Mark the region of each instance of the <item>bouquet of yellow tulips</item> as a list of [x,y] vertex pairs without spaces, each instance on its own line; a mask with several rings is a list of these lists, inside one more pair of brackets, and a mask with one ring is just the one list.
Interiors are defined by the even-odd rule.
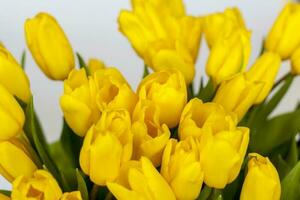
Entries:
[[[191,16],[187,14],[182,0],[132,0],[132,10],[121,10],[118,20],[120,32],[128,39],[136,53],[145,62],[143,78],[135,92],[117,68],[106,65],[98,59],[86,60],[77,52],[78,65],[77,69],[72,47],[59,23],[50,14],[40,13],[25,22],[25,38],[32,56],[41,70],[49,79],[63,81],[64,91],[59,100],[64,116],[64,122],[59,140],[51,144],[47,143],[35,109],[29,81],[24,71],[25,55],[19,63],[1,43],[0,50],[0,174],[12,184],[12,191],[0,190],[0,200],[96,200],[100,199],[139,200],[229,200],[233,199],[250,200],[300,200],[300,165],[299,158],[300,148],[298,134],[300,130],[300,106],[296,105],[293,111],[274,116],[272,112],[283,98],[294,80],[300,72],[300,3],[288,3],[283,9],[263,41],[261,55],[249,66],[251,47],[251,35],[238,8],[229,8],[224,11],[203,16]],[[210,49],[206,67],[207,81],[201,78],[200,88],[194,86],[195,66],[202,36]],[[291,60],[291,71],[282,77],[277,77],[281,62]]]

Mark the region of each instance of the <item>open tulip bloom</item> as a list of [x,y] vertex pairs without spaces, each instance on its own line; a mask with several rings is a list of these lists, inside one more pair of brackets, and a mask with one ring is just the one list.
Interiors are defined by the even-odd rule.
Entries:
[[[229,200],[233,199],[250,200],[300,200],[300,165],[299,156],[300,106],[289,112],[277,115],[272,114],[300,72],[300,3],[287,3],[266,35],[261,52],[253,63],[248,63],[251,52],[251,35],[255,34],[246,25],[241,12],[236,8],[228,8],[222,12],[193,16],[187,14],[182,0],[131,0],[131,10],[121,10],[118,18],[119,30],[128,40],[137,54],[145,62],[143,78],[135,92],[117,67],[106,66],[103,61],[96,59],[86,60],[77,52],[78,65],[70,42],[57,20],[48,13],[40,13],[25,22],[24,28],[27,45],[34,60],[46,77],[52,80],[61,81],[63,89],[59,102],[64,116],[64,121],[60,139],[51,144],[46,141],[41,125],[35,110],[29,80],[24,70],[25,56],[19,63],[4,45],[0,43],[0,174],[12,184],[12,191],[0,190],[0,200],[98,200],[102,199],[139,200]],[[210,50],[206,65],[207,83],[201,77],[201,83],[197,91],[194,83],[195,69],[202,35]],[[291,71],[281,77],[277,76],[283,60],[290,60]]]

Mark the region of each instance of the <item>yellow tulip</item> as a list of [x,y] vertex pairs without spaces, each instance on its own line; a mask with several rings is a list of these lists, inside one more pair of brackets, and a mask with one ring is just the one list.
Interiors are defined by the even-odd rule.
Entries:
[[236,29],[231,32],[222,34],[217,41],[213,46],[209,55],[206,67],[206,72],[208,76],[212,79],[215,85],[219,84],[223,81],[240,72],[244,71],[248,63],[251,51],[251,44],[250,37],[251,33],[249,31],[242,29]]
[[114,68],[106,68],[104,69],[100,69],[95,72],[92,77],[96,87],[97,92],[96,97],[96,102],[100,111],[107,109],[116,109],[123,108],[127,109],[131,114],[136,104],[137,97],[122,74],[120,73],[118,69]]
[[1,84],[12,94],[16,96],[24,102],[28,102],[30,98],[31,95],[30,86],[29,80],[27,76],[21,67],[7,49],[0,45],[0,84]]
[[60,99],[60,105],[64,115],[66,121],[70,127],[76,134],[80,136],[84,136],[91,125],[97,122],[101,113],[97,110],[97,106],[95,101],[96,91],[96,87],[93,81],[89,80],[84,69],[76,70],[70,71],[69,77],[64,82],[64,93]]
[[7,196],[0,193],[0,200],[9,200],[11,199]]
[[128,170],[128,174],[127,178],[128,186],[117,183],[108,183],[107,186],[110,191],[117,199],[121,200],[125,200],[129,199],[136,200],[142,199],[149,200],[159,200],[163,199],[168,200],[174,200],[176,199],[169,185],[152,164],[151,161],[144,157],[142,157],[139,162],[139,166],[133,167]]
[[11,196],[12,200],[30,200],[34,199],[53,200],[58,200],[62,196],[62,192],[58,184],[52,175],[48,172],[44,170],[36,170],[32,177],[28,178],[24,176],[20,176],[14,181],[12,187],[13,185]]
[[65,34],[55,18],[50,15],[46,13],[38,13],[35,17],[31,19],[27,19],[25,23],[25,33],[27,45],[30,50],[33,57],[38,65],[47,77],[54,80],[63,80],[67,77],[69,73],[75,66],[75,62],[73,53],[72,48]]
[[268,95],[271,90],[280,67],[281,61],[280,57],[278,54],[270,52],[266,52],[261,55],[250,69],[246,74],[246,75],[248,79],[249,80],[253,82],[258,81],[264,82],[265,83],[263,88],[256,99],[255,104],[258,104],[262,102]]
[[126,36],[139,56],[144,59],[145,63],[155,71],[172,68],[176,68],[181,71],[184,75],[186,82],[190,83],[193,79],[195,71],[194,66],[197,56],[200,43],[202,28],[202,19],[198,17],[187,16],[184,7],[182,0],[170,1],[146,1],[134,0],[132,3],[133,11],[121,11],[119,18],[120,31]]
[[290,57],[295,50],[300,44],[300,37],[298,34],[300,31],[300,3],[288,3],[281,12],[274,23],[267,37],[265,42],[265,46],[266,50],[275,52],[280,55],[282,59],[286,59]]
[[183,75],[177,70],[173,70],[169,69],[170,70],[165,70],[153,73],[144,78],[140,84],[138,88],[138,94],[140,99],[145,99],[153,101],[159,108],[160,112],[159,116],[159,120],[163,125],[163,123],[167,124],[170,129],[174,127],[179,123],[181,113],[187,101],[187,93],[186,86]]
[[222,106],[216,103],[209,102],[204,104],[199,98],[194,98],[188,102],[183,111],[181,117],[178,132],[179,130],[179,137],[182,141],[191,136],[193,137],[200,138],[204,132],[211,129],[215,132],[219,131],[232,130],[236,127],[237,123],[237,116],[233,113],[227,113]]
[[118,110],[107,110],[103,112],[101,117],[97,124],[92,126],[85,137],[83,145],[80,154],[80,165],[84,173],[90,176],[90,179],[95,183],[99,185],[106,185],[106,182],[110,182],[116,180],[119,174],[120,168],[122,163],[127,161],[131,159],[132,153],[132,143],[131,120],[128,111],[124,109]]
[[248,169],[243,185],[240,198],[242,200],[262,200],[260,199],[269,200],[280,200],[281,188],[279,176],[276,169],[267,157],[264,157],[256,153],[249,153],[250,160],[248,162]]
[[133,131],[133,159],[139,160],[141,156],[148,157],[157,168],[161,163],[163,151],[169,139],[171,134],[166,124],[162,124],[159,120],[160,110],[154,102],[147,100],[140,100],[137,104],[133,114],[132,133]]
[[209,47],[212,48],[214,45],[223,34],[227,34],[240,28],[246,29],[246,27],[242,16],[238,8],[228,8],[223,12],[219,12],[212,14],[209,15],[204,18],[204,28],[203,28],[205,36],[207,42]]
[[22,175],[28,178],[32,176],[32,175],[37,169],[37,167],[33,161],[30,154],[26,149],[26,148],[19,139],[14,138],[14,139],[7,141],[0,142],[0,174],[4,177],[10,182],[14,181],[17,177]]
[[88,63],[88,67],[90,71],[91,74],[94,74],[97,70],[106,68],[105,64],[100,60],[94,58],[90,58],[92,59],[89,59]]
[[217,103],[221,105],[228,111],[236,113],[238,117],[238,121],[240,121],[244,115],[248,110],[257,100],[265,84],[264,82],[260,82],[256,81],[253,82],[247,79],[246,75],[242,73],[236,75],[230,79],[223,82],[220,86],[213,100],[213,102]]
[[200,162],[202,169],[204,172],[204,183],[210,187],[221,189],[227,185],[235,180],[239,173],[246,153],[249,141],[249,129],[244,127],[238,127],[234,130],[227,131],[229,130],[215,132],[211,131],[206,131],[201,138],[201,142],[200,144],[201,148],[200,153]]
[[64,193],[60,199],[61,200],[82,200],[81,193],[79,191],[76,191],[72,192],[68,192]]
[[292,70],[291,70],[293,74],[295,74],[300,75],[300,46],[292,55],[291,60],[292,66]]
[[202,186],[204,174],[201,168],[200,162],[199,145],[199,141],[190,137],[183,141],[178,142],[174,139],[170,139],[164,151],[161,168],[161,173],[171,187],[177,199],[183,199],[187,200],[192,199],[190,200],[196,199],[199,195]]
[[0,141],[7,140],[15,136],[21,132],[25,121],[25,116],[23,110],[13,96],[0,84]]

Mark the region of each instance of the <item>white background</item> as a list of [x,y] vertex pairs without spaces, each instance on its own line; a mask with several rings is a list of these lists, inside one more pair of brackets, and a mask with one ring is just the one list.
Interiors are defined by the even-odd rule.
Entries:
[[[141,76],[143,68],[143,62],[138,58],[125,37],[118,32],[117,16],[120,10],[129,8],[129,0],[55,0],[45,0],[41,1],[35,0],[0,0],[0,39],[18,60],[23,50],[26,49],[23,30],[23,26],[25,19],[33,16],[40,11],[45,11],[50,13],[55,16],[62,26],[72,44],[74,51],[79,51],[86,59],[90,57],[96,57],[104,60],[106,64],[118,67],[122,72],[134,89],[136,88]],[[248,27],[253,31],[252,36],[253,52],[252,50],[251,63],[257,56],[261,47],[261,41],[284,4],[285,0],[239,0],[186,0],[186,6],[188,13],[196,15],[204,15],[211,12],[220,11],[229,6],[238,6],[242,12]],[[62,92],[62,83],[48,80],[41,72],[33,61],[28,51],[27,54],[26,71],[30,79],[31,87],[34,97],[35,107],[39,115],[46,133],[49,141],[53,141],[58,138],[62,123],[62,114],[58,104],[58,100]],[[286,111],[293,108],[295,104],[300,98],[300,81],[297,79],[285,99],[280,105],[276,112]],[[197,80],[199,80],[199,76],[204,74],[204,69],[208,52],[206,45],[203,41],[197,66]],[[10,185],[5,180],[0,177],[0,189],[9,189]],[[283,65],[279,76],[290,69],[287,63]]]

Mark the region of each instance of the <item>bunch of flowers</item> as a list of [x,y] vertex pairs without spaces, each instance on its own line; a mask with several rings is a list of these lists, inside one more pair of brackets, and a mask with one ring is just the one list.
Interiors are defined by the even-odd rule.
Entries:
[[[248,29],[239,10],[234,8],[204,16],[191,16],[186,13],[182,0],[132,0],[132,10],[121,10],[118,20],[120,30],[127,38],[138,55],[145,63],[143,79],[135,92],[117,68],[108,66],[98,59],[91,59],[87,62],[77,53],[79,67],[75,68],[75,58],[71,45],[57,21],[47,13],[40,13],[25,22],[25,36],[28,48],[37,64],[49,79],[63,81],[64,91],[60,99],[60,105],[64,115],[64,122],[60,139],[52,144],[47,143],[35,111],[29,81],[24,71],[25,57],[18,63],[4,46],[0,46],[0,174],[12,183],[12,191],[0,191],[0,200],[65,200],[128,199],[167,200],[178,199],[219,200],[226,199],[259,200],[300,199],[300,178],[299,145],[296,137],[300,129],[300,108],[298,104],[293,111],[274,116],[272,112],[285,95],[300,70],[300,4],[288,3],[281,12],[264,40],[261,53],[254,63],[249,65],[251,33]],[[193,83],[198,52],[202,34],[210,49],[206,70],[209,80],[205,84],[202,78],[197,92]],[[291,71],[275,82],[281,64],[284,60],[291,60]]]

